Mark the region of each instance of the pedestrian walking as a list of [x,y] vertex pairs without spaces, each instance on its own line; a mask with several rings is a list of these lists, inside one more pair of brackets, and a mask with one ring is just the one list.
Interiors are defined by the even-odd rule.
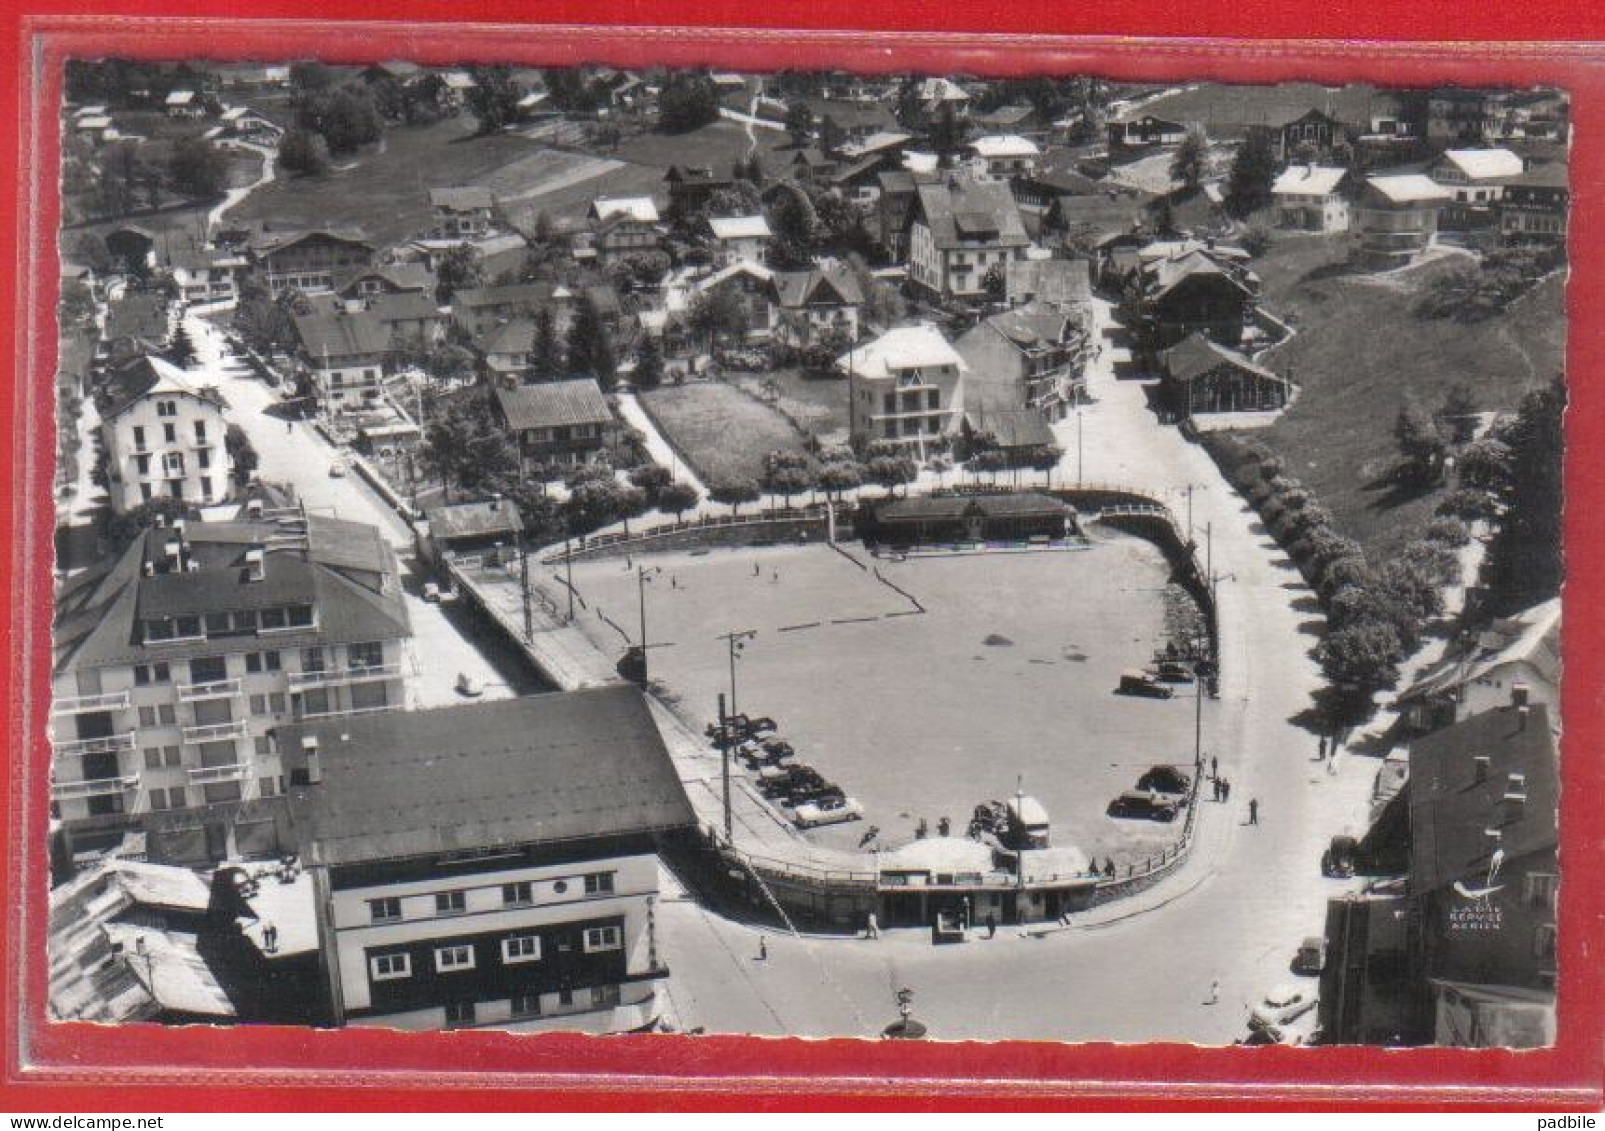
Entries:
[[1217,757],[1212,754],[1210,761],[1210,773],[1212,778],[1218,779],[1218,766]]
[[1251,798],[1249,802],[1249,825],[1258,825],[1258,804],[1257,799]]
[[990,912],[986,915],[985,924],[988,931],[987,938],[991,939],[995,937],[997,925],[996,915]]
[[289,419],[285,420],[287,434],[293,433],[293,421]]
[[768,956],[767,949],[766,938],[760,935],[759,944],[759,949],[757,957],[757,961],[767,961]]
[[1325,760],[1327,755],[1327,738],[1323,735],[1320,739],[1318,749],[1318,760]]
[[1222,800],[1228,803],[1230,799],[1231,785],[1229,779],[1222,779]]
[[772,583],[779,583],[779,577],[778,568],[772,572]]
[[753,576],[758,578],[761,574],[761,566],[756,562],[753,563]]
[[1335,743],[1331,755],[1326,762],[1326,771],[1329,776],[1336,776],[1338,769],[1338,752]]
[[1220,984],[1218,979],[1211,981],[1209,996],[1204,1003],[1207,1005],[1213,1005],[1218,1004],[1219,1000]]
[[866,932],[866,939],[878,940],[880,936],[877,917],[873,911],[867,915]]

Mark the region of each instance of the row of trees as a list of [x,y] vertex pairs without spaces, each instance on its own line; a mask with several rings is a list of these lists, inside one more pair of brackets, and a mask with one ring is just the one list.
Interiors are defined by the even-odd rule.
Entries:
[[313,175],[324,171],[331,157],[345,156],[356,152],[361,146],[377,142],[383,134],[383,116],[373,88],[354,83],[334,87],[331,74],[319,64],[309,64],[291,72],[294,91],[295,121],[282,138],[278,152],[278,162],[288,172],[300,175]]
[[1420,646],[1425,626],[1443,612],[1443,590],[1460,580],[1459,550],[1471,537],[1464,521],[1446,514],[1435,519],[1400,554],[1381,564],[1371,563],[1358,543],[1336,531],[1330,512],[1299,481],[1285,474],[1284,462],[1262,442],[1212,434],[1205,441],[1229,480],[1255,507],[1269,531],[1284,548],[1316,594],[1327,616],[1327,631],[1317,648],[1316,657],[1335,694],[1338,722],[1354,723],[1368,715],[1374,693],[1397,682],[1399,663]]
[[1564,262],[1564,246],[1558,245],[1553,248],[1504,248],[1488,251],[1478,264],[1457,267],[1431,277],[1413,309],[1417,317],[1428,319],[1450,318],[1462,322],[1477,322],[1498,315]]
[[81,214],[108,217],[124,216],[143,208],[153,209],[183,199],[211,199],[221,195],[227,187],[228,163],[222,152],[198,138],[181,138],[175,141],[165,159],[153,160],[147,147],[135,142],[124,142],[109,146],[97,154],[81,154],[63,161],[63,193]]

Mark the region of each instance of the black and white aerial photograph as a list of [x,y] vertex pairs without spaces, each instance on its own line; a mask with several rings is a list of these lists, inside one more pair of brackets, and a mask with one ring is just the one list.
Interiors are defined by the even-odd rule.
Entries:
[[61,1022],[932,1040],[1539,1048],[1555,1042],[1569,100],[1562,89],[1130,83],[1091,73],[1031,77],[317,62],[71,58],[62,83],[49,847],[48,1017]]

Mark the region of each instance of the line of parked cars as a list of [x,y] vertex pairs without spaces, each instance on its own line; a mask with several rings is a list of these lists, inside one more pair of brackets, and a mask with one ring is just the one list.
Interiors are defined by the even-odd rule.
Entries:
[[[862,819],[862,805],[812,767],[795,761],[796,751],[792,744],[776,734],[776,726],[772,718],[737,715],[726,720],[727,731],[724,738],[732,751],[757,778],[760,792],[800,828],[827,826]],[[717,742],[721,739],[718,724],[710,724],[706,733]]]

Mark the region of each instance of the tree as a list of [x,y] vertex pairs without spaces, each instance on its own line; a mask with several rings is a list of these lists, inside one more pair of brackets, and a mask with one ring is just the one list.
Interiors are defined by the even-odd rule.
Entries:
[[146,529],[159,525],[169,525],[176,519],[193,519],[196,513],[181,500],[162,496],[141,504],[125,512],[118,512],[109,508],[102,511],[97,519],[98,536],[113,556],[120,554]]
[[1466,444],[1475,437],[1479,422],[1479,411],[1475,394],[1465,383],[1458,383],[1451,387],[1437,416],[1451,432],[1452,441],[1456,444]]
[[187,327],[181,320],[174,333],[166,352],[167,359],[180,368],[189,368],[196,359],[196,351]]
[[536,311],[534,317],[534,332],[530,357],[530,374],[535,381],[547,381],[559,379],[564,374],[564,359],[557,338],[553,316],[549,308],[543,306]]
[[1460,452],[1457,461],[1458,481],[1463,486],[1502,495],[1509,489],[1514,471],[1514,453],[1508,444],[1493,436],[1486,436],[1468,443]]
[[441,260],[437,275],[437,301],[443,305],[449,304],[457,291],[477,287],[483,282],[483,268],[481,254],[469,243],[465,241],[448,250]]
[[1435,482],[1440,474],[1447,451],[1447,445],[1435,422],[1416,405],[1407,402],[1401,406],[1395,422],[1394,433],[1402,459],[1399,471],[1400,477],[1407,482],[1422,484]]
[[382,133],[382,121],[371,93],[361,88],[347,87],[336,90],[310,93],[299,102],[297,124],[323,135],[330,154],[338,156],[353,153],[361,146],[377,141]]
[[1514,611],[1558,594],[1564,572],[1562,553],[1562,462],[1564,447],[1563,426],[1566,398],[1565,382],[1558,376],[1547,386],[1526,394],[1514,422],[1499,436],[1511,448],[1512,462],[1507,508],[1484,562],[1483,580],[1490,590],[1490,602],[1496,612]]
[[655,389],[661,384],[664,371],[664,363],[661,348],[656,337],[648,333],[643,335],[643,340],[637,352],[636,364],[632,379],[634,385],[641,389]]
[[87,285],[77,279],[68,279],[63,282],[58,303],[58,316],[64,325],[83,323],[91,321],[95,313],[95,304],[92,293]]
[[102,237],[94,232],[83,232],[74,238],[68,258],[72,261],[86,266],[98,275],[107,273],[115,267],[115,262]]
[[1169,196],[1159,197],[1153,206],[1153,222],[1157,235],[1166,238],[1173,238],[1179,234],[1173,205]]
[[594,376],[604,388],[611,388],[616,378],[616,362],[608,332],[594,303],[589,297],[581,297],[570,325],[567,346],[567,365],[570,373]]
[[773,235],[769,251],[770,264],[783,269],[806,269],[812,262],[810,251],[816,239],[818,222],[813,205],[800,190],[784,192],[780,200],[771,211],[769,219]]
[[1442,516],[1429,522],[1423,536],[1425,540],[1455,549],[1466,546],[1470,541],[1471,535],[1464,521],[1454,517]]
[[482,136],[499,133],[517,121],[519,114],[518,105],[522,94],[512,79],[510,68],[504,65],[476,66],[469,70],[475,84],[466,95],[467,106],[477,121],[476,133]]
[[327,148],[320,136],[313,131],[299,127],[292,127],[285,132],[278,149],[277,164],[291,174],[305,176],[320,174],[326,170],[328,159]]
[[1270,132],[1261,128],[1250,131],[1236,153],[1228,176],[1225,198],[1226,211],[1241,220],[1271,204],[1271,189],[1279,169]]
[[1451,516],[1466,522],[1484,521],[1493,519],[1498,514],[1498,503],[1488,491],[1463,487],[1449,492],[1440,499],[1435,509],[1436,515]]
[[1205,140],[1200,130],[1190,128],[1183,140],[1173,153],[1169,171],[1170,180],[1180,183],[1182,191],[1189,196],[1196,194],[1200,189],[1205,168],[1206,150]]
[[814,117],[808,105],[799,99],[794,99],[789,103],[785,117],[784,128],[790,136],[793,147],[801,149],[807,146],[814,123]]
[[862,483],[864,476],[862,466],[852,459],[828,461],[821,469],[818,478],[818,485],[828,495],[839,499],[845,491],[857,489]]
[[1006,293],[1006,278],[1002,264],[993,264],[988,268],[981,281],[981,288],[987,300],[994,303],[1003,301]]
[[655,464],[646,464],[630,470],[629,477],[632,485],[642,490],[649,505],[655,505],[662,491],[671,481],[671,474],[669,470]]
[[718,90],[705,72],[681,72],[672,72],[664,82],[658,98],[659,111],[658,126],[661,131],[669,133],[687,132],[717,121],[719,108]]
[[1351,695],[1367,698],[1377,690],[1391,685],[1397,678],[1397,665],[1404,654],[1396,631],[1389,624],[1374,620],[1363,621],[1329,632],[1317,646],[1316,655],[1325,676],[1342,690]]
[[930,141],[938,157],[938,164],[944,168],[951,167],[955,157],[963,148],[966,138],[965,124],[959,120],[951,102],[944,101],[937,117],[930,130]]
[[763,485],[769,492],[782,495],[786,506],[790,506],[792,496],[811,489],[815,484],[815,479],[809,468],[808,458],[802,452],[779,450],[769,452],[764,461],[765,467]]
[[297,95],[309,92],[323,91],[333,84],[335,76],[331,69],[322,63],[314,60],[291,63],[289,70],[289,79],[293,92]]
[[168,175],[176,192],[185,196],[204,199],[221,195],[225,188],[227,171],[225,160],[219,151],[198,138],[185,138],[176,142],[168,161]]
[[248,435],[239,425],[229,424],[225,434],[225,447],[233,466],[233,473],[237,482],[243,485],[249,482],[259,466],[259,455]]
[[921,94],[921,84],[920,79],[910,76],[900,80],[895,100],[894,114],[898,122],[905,130],[916,131],[923,129],[925,122],[925,109]]
[[695,296],[687,312],[687,326],[692,332],[705,340],[711,350],[716,348],[721,339],[744,337],[748,329],[746,314],[738,295],[728,287],[718,287]]
[[589,533],[602,527],[641,514],[647,507],[645,493],[636,488],[623,485],[609,475],[605,478],[592,478],[580,482],[572,488],[564,509],[571,530],[577,533]]
[[711,484],[709,490],[710,497],[716,502],[731,506],[734,514],[739,515],[740,505],[757,501],[762,496],[759,486],[753,479],[742,477],[735,477]]
[[1264,224],[1255,222],[1245,225],[1238,241],[1242,247],[1252,255],[1257,257],[1263,255],[1270,247],[1272,243],[1272,236],[1270,231]]
[[888,453],[872,456],[865,465],[865,475],[869,480],[886,489],[889,495],[895,494],[896,487],[912,482],[917,477],[917,466],[912,458],[905,455]]
[[658,493],[655,506],[661,511],[673,514],[678,521],[683,512],[697,505],[701,497],[695,488],[681,481],[671,481],[663,486]]

